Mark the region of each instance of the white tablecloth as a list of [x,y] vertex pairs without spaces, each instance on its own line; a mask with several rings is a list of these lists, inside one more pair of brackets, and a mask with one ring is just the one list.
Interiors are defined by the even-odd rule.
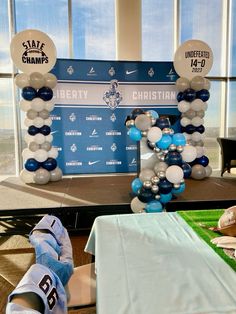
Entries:
[[236,273],[203,241],[195,233],[177,213],[158,213],[156,214],[137,214],[102,216],[95,219],[85,251],[95,255],[95,263],[97,278],[97,314],[209,314],[221,313],[226,314],[236,314]]

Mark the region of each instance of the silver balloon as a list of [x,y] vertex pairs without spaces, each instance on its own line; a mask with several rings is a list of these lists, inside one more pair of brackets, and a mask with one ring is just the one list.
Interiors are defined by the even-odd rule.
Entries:
[[34,72],[30,74],[30,79],[29,77],[30,85],[30,86],[36,89],[38,89],[42,88],[45,84],[45,82],[43,74],[42,74],[38,72]]
[[36,152],[39,148],[39,144],[36,143],[36,142],[33,142],[29,143],[29,147],[28,145],[29,149],[33,152]]
[[137,116],[135,120],[135,126],[142,131],[148,130],[152,125],[152,122],[150,117],[145,114],[141,114]]
[[54,181],[52,182],[58,181],[62,179],[62,170],[58,167],[57,166],[54,170],[50,171],[50,181]]
[[205,115],[205,111],[203,110],[201,110],[196,113],[198,117],[203,118]]
[[160,181],[159,177],[157,176],[153,176],[151,179],[151,181],[153,185],[157,185]]
[[50,142],[45,141],[45,142],[40,145],[40,148],[46,151],[50,151],[50,150],[52,146]]
[[38,113],[38,116],[45,120],[45,119],[49,118],[50,114],[48,110],[44,109]]
[[158,193],[159,189],[160,188],[156,185],[154,185],[151,187],[151,191],[155,194]]
[[139,174],[139,179],[143,182],[151,180],[152,177],[155,176],[155,172],[153,170],[146,168],[144,170],[143,168]]
[[28,86],[30,85],[29,80],[29,78],[27,74],[25,73],[19,73],[21,74],[17,74],[15,78],[15,83],[19,88],[23,89],[23,88]]
[[133,212],[136,213],[140,213],[144,212],[144,210],[146,205],[147,204],[142,202],[137,198],[139,197],[136,197],[132,199],[130,206]]
[[45,75],[44,73],[45,86],[50,88],[53,89],[57,84],[57,78],[54,74],[50,73],[46,73]]
[[129,128],[133,126],[134,126],[134,120],[129,120],[127,121],[126,122],[126,127]]
[[190,109],[185,113],[185,117],[187,117],[189,119],[193,119],[197,114],[195,110],[191,109]]
[[48,183],[50,179],[50,172],[45,169],[41,168],[40,168],[34,172],[34,176],[33,178],[35,183],[38,184],[43,185]]
[[206,176],[206,172],[205,167],[201,166],[203,165],[197,164],[192,167],[191,177],[196,180],[201,180],[205,178]]
[[204,78],[204,87],[202,88],[209,90],[211,86],[211,83],[208,79]]
[[193,90],[198,91],[204,88],[205,81],[204,77],[200,76],[195,76],[191,81],[190,85],[192,89],[195,89]]
[[23,182],[27,184],[34,183],[34,178],[33,180],[34,173],[25,169],[23,169],[20,173],[20,178]]
[[31,119],[31,120],[35,119],[38,115],[38,112],[34,111],[36,110],[31,109],[29,110],[28,110],[26,114],[27,118]]
[[207,177],[211,176],[212,172],[212,170],[211,166],[207,165],[205,168],[206,173],[206,177]]
[[178,90],[179,91],[183,92],[184,91],[190,87],[190,83],[188,79],[184,77],[181,77],[177,79],[176,82],[176,86]]
[[152,185],[151,181],[149,180],[143,182],[143,187],[147,189],[151,189]]

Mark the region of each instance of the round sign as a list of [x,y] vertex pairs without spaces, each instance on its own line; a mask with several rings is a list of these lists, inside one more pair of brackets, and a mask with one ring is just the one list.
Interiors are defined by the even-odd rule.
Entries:
[[188,40],[181,45],[177,50],[174,57],[174,66],[175,70],[180,77],[184,77],[190,80],[196,76],[201,76],[203,77],[208,74],[212,67],[213,61],[213,54],[211,49],[205,42],[198,40]]
[[33,72],[39,72],[43,74],[47,73],[52,69],[56,62],[56,48],[53,42],[48,35],[40,31],[31,29],[28,29],[23,31],[16,34],[13,38],[11,42],[10,48],[11,54],[12,59],[17,68],[23,72],[29,74]]

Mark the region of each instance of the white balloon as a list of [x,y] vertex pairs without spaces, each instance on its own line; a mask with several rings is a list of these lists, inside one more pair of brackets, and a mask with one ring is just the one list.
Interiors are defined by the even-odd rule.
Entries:
[[20,109],[25,112],[27,112],[30,108],[31,110],[31,101],[28,101],[24,99],[23,98],[20,102]]
[[190,108],[190,103],[184,100],[183,100],[179,102],[178,105],[178,110],[182,113],[187,112]]
[[198,91],[204,88],[205,78],[204,78],[201,76],[195,76],[191,81],[191,88],[195,90],[196,91]]
[[25,169],[24,169],[22,170],[21,170],[20,174],[20,178],[23,182],[27,184],[34,183],[34,178],[33,180],[34,174],[34,172],[29,171]]
[[40,89],[41,88],[45,85],[45,81],[44,77],[41,73],[37,72],[34,72],[30,74],[30,86],[31,86],[36,89]]
[[160,161],[161,162],[157,162],[154,167],[154,170],[157,175],[158,173],[159,172],[165,172],[168,167],[168,164],[164,162]]
[[181,77],[177,79],[176,82],[176,86],[178,90],[179,91],[183,92],[187,89],[190,88],[190,83],[188,79],[184,77]]
[[34,141],[35,136],[32,136],[28,133],[26,133],[24,137],[25,142],[28,144]]
[[155,176],[155,172],[151,169],[145,168],[141,170],[139,174],[139,178],[142,182],[146,181],[150,181],[153,176]]
[[34,125],[33,122],[33,120],[26,118],[25,117],[24,124],[27,128],[30,126]]
[[207,90],[209,90],[211,86],[211,83],[208,79],[204,78],[204,87],[203,88]]
[[29,74],[33,72],[47,73],[52,69],[56,62],[56,48],[53,42],[50,37],[46,34],[38,30],[28,29],[16,34],[13,38],[10,45],[11,58],[18,69],[25,73]]
[[58,149],[56,147],[52,147],[48,152],[48,157],[50,158],[54,158],[55,160],[58,156]]
[[192,132],[191,139],[196,142],[197,142],[201,140],[202,138],[202,134],[198,132],[194,132],[193,134]]
[[29,81],[29,76],[25,73],[19,73],[21,74],[17,74],[15,78],[15,83],[19,88],[23,89],[25,87],[30,86]]
[[52,119],[50,117],[44,120],[44,125],[46,125],[50,127],[52,124]]
[[146,211],[144,210],[146,205],[147,204],[142,202],[137,198],[139,197],[136,197],[132,199],[130,206],[133,212],[136,213],[141,213]]
[[147,138],[150,142],[155,143],[160,140],[162,136],[162,132],[160,128],[158,127],[151,127],[148,132],[147,134]]
[[50,112],[53,110],[55,105],[53,101],[45,101],[44,106],[44,108]]
[[31,102],[31,109],[36,110],[34,111],[38,112],[42,111],[45,107],[45,103],[41,98],[37,97],[38,98],[34,98]]
[[190,80],[197,75],[204,77],[208,74],[212,67],[213,61],[213,54],[211,49],[205,42],[198,40],[188,40],[181,45],[176,51],[174,57],[174,66],[175,70],[180,77],[185,77]]
[[147,115],[145,114],[141,114],[137,116],[135,120],[135,126],[142,131],[148,130],[151,126],[152,125],[152,121],[150,117]]
[[195,147],[191,145],[185,145],[181,154],[182,156],[183,161],[187,162],[191,162],[196,159],[197,155],[197,151]]
[[208,107],[208,103],[207,102],[203,102],[203,105],[202,110],[206,111]]
[[192,102],[191,103],[191,109],[196,110],[194,111],[199,111],[203,109],[204,103],[201,99],[196,99]]
[[54,135],[50,134],[46,136],[45,139],[47,142],[51,143],[53,140],[53,136]]
[[166,170],[166,179],[170,182],[174,184],[180,183],[180,182],[183,178],[184,177],[184,173],[182,168],[176,165],[171,165],[173,166],[169,166]]
[[33,137],[33,141],[35,141],[38,145],[39,143],[39,145],[44,143],[46,139],[46,138],[43,134],[39,133],[34,136],[31,137]]
[[211,176],[212,172],[212,169],[210,165],[208,165],[205,167],[206,177],[207,177]]
[[204,124],[204,120],[197,116],[195,117],[191,120],[191,124],[196,127],[197,127]]
[[35,161],[36,160],[39,162],[45,162],[43,161],[47,160],[48,156],[48,152],[42,149],[37,150],[34,154]]
[[24,150],[23,148],[22,155],[23,161],[25,161],[30,158],[34,158],[34,152],[32,152],[29,148],[25,148]]
[[50,73],[46,73],[45,75],[44,73],[45,85],[45,86],[50,88],[53,89],[57,84],[57,78],[54,74]]
[[33,125],[37,127],[37,128],[41,128],[44,124],[44,119],[43,119],[40,117],[36,117],[33,121]]
[[185,117],[181,118],[180,122],[181,126],[185,127],[191,123],[191,120]]

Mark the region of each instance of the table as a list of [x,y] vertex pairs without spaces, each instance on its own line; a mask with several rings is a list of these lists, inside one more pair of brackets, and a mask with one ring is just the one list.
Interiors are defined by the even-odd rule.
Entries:
[[95,266],[97,278],[97,314],[208,314],[218,313],[231,314],[236,313],[236,273],[202,240],[195,233],[177,213],[168,213],[164,212],[149,214],[130,214],[106,216],[101,216],[95,219],[86,247],[85,251],[95,255]]

